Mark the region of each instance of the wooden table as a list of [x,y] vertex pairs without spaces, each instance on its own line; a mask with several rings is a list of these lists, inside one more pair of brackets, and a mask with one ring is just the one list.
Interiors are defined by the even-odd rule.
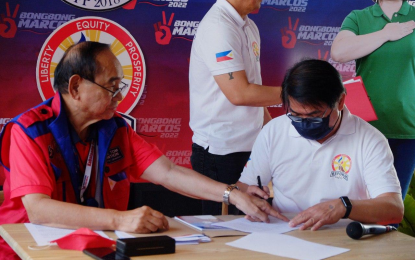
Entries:
[[[312,242],[351,249],[350,251],[330,258],[330,260],[343,259],[381,260],[383,259],[394,260],[415,259],[415,238],[411,237],[399,232],[393,232],[375,236],[365,236],[359,240],[354,240],[348,237],[345,232],[345,227],[348,222],[341,221],[335,225],[324,227],[318,231],[312,231],[308,230],[304,231],[295,230],[286,234]],[[225,243],[233,241],[240,238],[240,236],[234,236],[230,237],[213,237],[211,243],[202,243],[198,245],[182,245],[176,246],[176,254],[134,257],[131,259],[178,259],[182,260],[191,259],[215,260],[230,259],[246,260],[257,259],[265,260],[270,259],[289,259],[285,258],[236,248],[225,245]],[[0,226],[0,234],[6,241],[18,254],[23,259],[41,259],[45,260],[60,259],[68,259],[75,260],[82,259],[87,260],[91,259],[80,251],[64,250],[55,245],[43,250],[36,251],[28,249],[28,246],[32,246],[36,245],[34,240],[26,228],[23,224],[9,224]],[[171,236],[175,236],[198,233],[198,232],[170,218],[170,230],[162,233]],[[113,232],[106,232],[111,238],[117,238]]]

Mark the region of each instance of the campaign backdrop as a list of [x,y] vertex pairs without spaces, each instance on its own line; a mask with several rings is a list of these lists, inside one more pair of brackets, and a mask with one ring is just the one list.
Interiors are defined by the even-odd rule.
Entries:
[[[0,128],[17,115],[53,96],[53,72],[64,52],[70,45],[82,41],[97,41],[109,44],[123,67],[124,77],[123,81],[128,87],[123,92],[124,98],[119,105],[118,111],[138,120],[128,120],[147,141],[156,144],[167,157],[176,164],[190,168],[191,142],[192,132],[189,126],[189,87],[188,76],[191,45],[200,21],[216,0],[0,0],[0,85],[2,91],[0,95]],[[344,19],[352,10],[364,8],[373,4],[372,0],[338,0],[334,1],[312,0],[263,0],[260,10],[248,15],[257,25],[261,36],[260,57],[263,85],[280,86],[287,69],[305,57],[326,60],[335,66],[345,81],[355,75],[355,61],[339,64],[330,59],[330,49]],[[201,214],[199,201],[185,198],[149,183],[133,184],[129,208],[148,205],[169,216]],[[274,118],[285,112],[280,104],[268,108]],[[0,185],[4,182],[0,166]]]
[[[144,134],[147,141],[156,144],[166,156],[175,163],[190,168],[191,140],[192,132],[189,126],[189,94],[188,71],[191,45],[200,21],[213,4],[215,0],[53,0],[0,0],[0,82],[2,92],[0,96],[0,128],[12,118],[28,109],[53,96],[53,71],[66,49],[72,44],[86,40],[98,41],[108,43],[122,64],[125,76],[122,82],[129,87],[122,93],[125,97],[119,107],[119,111],[137,119],[137,132]],[[339,31],[343,19],[354,9],[361,9],[373,4],[372,0],[341,0],[333,1],[311,0],[263,0],[260,10],[248,16],[257,24],[261,35],[260,58],[264,85],[279,86],[287,69],[296,62],[306,57],[317,58],[326,60],[336,67],[345,80],[352,77],[355,72],[355,62],[340,64],[330,60],[330,50],[333,40]],[[269,108],[273,118],[284,113],[280,104]]]

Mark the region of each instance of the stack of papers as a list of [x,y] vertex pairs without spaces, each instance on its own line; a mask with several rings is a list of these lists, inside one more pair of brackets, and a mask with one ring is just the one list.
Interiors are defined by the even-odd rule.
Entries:
[[216,226],[213,224],[221,223],[224,221],[220,219],[211,215],[197,215],[195,216],[177,216],[173,219],[177,220],[182,223],[200,231],[211,230],[228,230],[230,229],[226,228],[220,226]]
[[202,234],[192,234],[194,235],[181,236],[177,237],[173,237],[176,241],[176,245],[195,244],[203,243],[207,242],[211,242],[211,240],[209,237]]

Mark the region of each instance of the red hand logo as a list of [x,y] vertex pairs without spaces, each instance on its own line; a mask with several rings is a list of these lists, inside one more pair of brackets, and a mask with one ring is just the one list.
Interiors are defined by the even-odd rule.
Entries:
[[[17,28],[16,23],[14,19],[17,15],[18,10],[19,8],[19,4],[17,4],[12,16],[11,16],[9,4],[10,3],[6,2],[6,7],[7,17],[4,17],[4,14],[1,14],[0,27],[0,36],[4,37],[5,38],[13,38],[17,32]],[[13,19],[9,18],[12,17]]]
[[165,13],[166,12],[162,11],[163,20],[163,24],[160,22],[154,24],[155,31],[155,35],[156,41],[158,44],[165,45],[169,44],[172,36],[170,28],[172,21],[174,16],[174,13],[171,14],[168,24],[166,22],[166,18]]
[[321,51],[319,48],[318,53],[318,59],[322,60],[327,61],[328,56],[329,52],[330,51],[326,51],[324,56],[323,59],[321,55]]
[[295,32],[297,28],[299,20],[297,17],[297,19],[293,29],[292,25],[291,18],[292,17],[288,17],[289,24],[289,28],[287,31],[287,27],[285,27],[281,29],[282,39],[282,43],[283,47],[289,49],[294,48],[295,45],[297,40]]
[[122,8],[127,10],[131,10],[135,9],[135,8],[137,1],[138,0],[132,0],[132,1],[122,6]]

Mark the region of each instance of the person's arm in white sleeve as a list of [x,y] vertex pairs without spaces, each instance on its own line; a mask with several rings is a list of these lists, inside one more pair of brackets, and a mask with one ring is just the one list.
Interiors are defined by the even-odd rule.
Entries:
[[[281,103],[281,87],[265,86],[256,84],[249,82],[245,70],[245,66],[243,57],[243,53],[247,51],[243,45],[239,33],[233,28],[224,24],[217,24],[208,30],[205,28],[202,34],[197,36],[203,43],[204,49],[199,50],[206,65],[212,74],[216,82],[226,97],[233,105],[240,106],[249,106],[264,107]],[[233,55],[231,59],[224,61],[217,61],[216,54],[226,51],[230,51],[229,55]]]

